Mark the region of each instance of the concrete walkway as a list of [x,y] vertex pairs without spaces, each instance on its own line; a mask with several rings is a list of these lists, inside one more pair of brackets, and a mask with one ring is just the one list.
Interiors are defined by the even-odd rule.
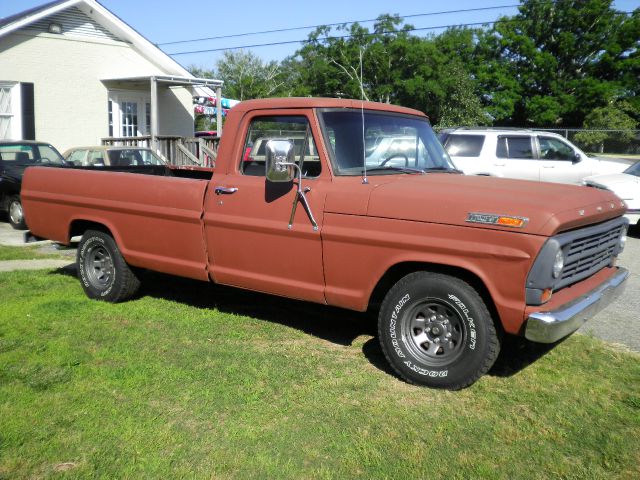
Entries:
[[69,258],[49,259],[13,260],[0,261],[0,272],[4,272],[18,270],[32,270],[52,268],[61,268],[69,265],[75,263],[75,249],[58,249],[57,245],[49,240],[39,241],[24,241],[30,240],[27,236],[27,232],[13,229],[8,223],[0,221],[0,245],[4,246],[19,247],[30,247],[37,246],[38,253],[53,255],[58,255]]
[[19,270],[31,270],[55,268],[61,268],[70,265],[70,260],[62,259],[35,259],[31,260],[12,260],[0,261],[0,272],[5,272]]

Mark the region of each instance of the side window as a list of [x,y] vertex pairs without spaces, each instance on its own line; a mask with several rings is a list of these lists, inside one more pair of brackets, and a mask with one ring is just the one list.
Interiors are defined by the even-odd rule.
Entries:
[[87,164],[84,162],[86,151],[84,150],[76,150],[71,153],[67,159],[67,161],[72,163],[76,166],[82,166]]
[[446,140],[445,147],[450,156],[471,157],[479,157],[484,143],[485,137],[484,135],[468,135],[450,134]]
[[528,136],[499,136],[496,152],[496,156],[500,158],[521,159],[533,159],[532,139]]
[[105,166],[105,162],[104,158],[105,152],[101,150],[94,150],[89,152],[87,160],[87,165],[90,166],[101,166],[99,167]]
[[287,140],[293,143],[294,147],[295,161],[300,166],[305,177],[318,177],[321,172],[321,164],[307,118],[303,116],[267,116],[254,118],[249,127],[241,161],[241,171],[244,175],[259,176],[265,176],[266,143],[270,140]]
[[540,151],[540,155],[541,159],[552,160],[558,160],[573,161],[575,157],[575,151],[570,146],[558,139],[550,137],[539,137]]

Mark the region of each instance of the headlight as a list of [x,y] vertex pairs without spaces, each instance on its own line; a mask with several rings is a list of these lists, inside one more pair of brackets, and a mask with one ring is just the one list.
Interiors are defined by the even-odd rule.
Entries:
[[562,250],[558,250],[556,254],[553,266],[552,272],[553,278],[557,279],[560,275],[564,266],[564,256]]
[[618,250],[618,254],[622,252],[624,249],[626,244],[628,227],[626,225],[623,229],[622,234],[620,237],[619,241]]

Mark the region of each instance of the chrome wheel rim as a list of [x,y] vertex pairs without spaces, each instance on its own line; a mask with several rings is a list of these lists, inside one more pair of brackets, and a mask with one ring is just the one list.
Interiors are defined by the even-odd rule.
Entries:
[[112,284],[114,277],[114,267],[113,260],[107,249],[100,245],[89,248],[85,255],[85,261],[84,268],[87,279],[92,286],[98,289],[103,290],[107,288]]
[[467,334],[466,324],[458,311],[450,304],[440,299],[427,299],[417,303],[406,311],[402,319],[402,337],[405,344],[416,358],[430,365],[441,365],[448,364],[457,359],[463,352]]
[[16,224],[20,224],[23,220],[23,210],[20,202],[16,201],[12,201],[9,206],[9,215],[12,223]]

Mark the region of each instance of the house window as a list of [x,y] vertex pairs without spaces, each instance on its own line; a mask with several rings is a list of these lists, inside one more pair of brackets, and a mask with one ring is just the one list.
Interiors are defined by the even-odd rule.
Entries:
[[4,84],[0,84],[0,139],[8,139],[13,137],[12,123],[14,115],[13,116],[12,101],[12,86]]
[[125,102],[127,101],[121,103],[121,115],[122,137],[132,137],[138,135],[138,104],[134,102]]
[[113,102],[112,100],[108,100],[108,133],[109,137],[113,137],[114,128],[113,127]]
[[151,106],[150,102],[146,102],[148,103],[145,103],[145,118],[146,134],[149,135],[151,134]]

